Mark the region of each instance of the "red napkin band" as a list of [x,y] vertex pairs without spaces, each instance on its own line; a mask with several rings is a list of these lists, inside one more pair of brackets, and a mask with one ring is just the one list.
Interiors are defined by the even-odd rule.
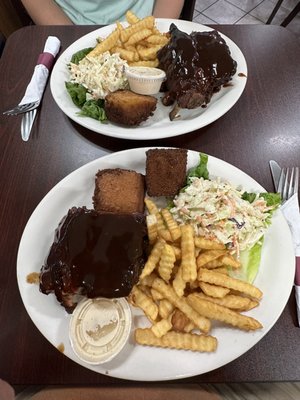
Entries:
[[37,62],[38,65],[41,64],[43,65],[50,71],[54,63],[54,58],[53,54],[46,52],[39,54],[39,56]]

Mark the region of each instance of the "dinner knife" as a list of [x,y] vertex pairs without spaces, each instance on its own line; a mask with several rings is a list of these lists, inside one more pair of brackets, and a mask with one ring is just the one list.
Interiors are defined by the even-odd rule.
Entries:
[[[295,294],[297,307],[298,324],[300,328],[300,231],[299,214],[298,195],[294,194],[290,199],[281,206],[281,209],[287,221],[291,231],[293,239],[296,259],[295,280]],[[272,177],[274,182],[275,190],[278,191],[278,186],[281,173],[281,168],[277,162],[273,160],[270,160],[269,163],[271,169]]]
[[24,113],[22,118],[21,125],[21,136],[23,140],[24,141],[28,141],[31,131],[33,125],[37,114],[37,109],[34,109],[34,110]]
[[273,160],[270,160],[269,163],[273,180],[274,185],[275,189],[276,193],[277,192],[280,178],[281,172],[281,168],[277,162]]

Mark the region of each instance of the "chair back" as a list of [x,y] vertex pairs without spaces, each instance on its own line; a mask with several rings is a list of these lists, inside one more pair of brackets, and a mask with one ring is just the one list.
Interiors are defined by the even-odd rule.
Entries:
[[192,21],[193,19],[193,17],[195,5],[196,0],[185,0],[184,3],[180,17],[180,19],[185,20]]
[[12,33],[17,30],[25,26],[33,23],[31,19],[27,13],[20,0],[7,0],[3,1],[0,1],[0,31],[4,36],[6,38]]

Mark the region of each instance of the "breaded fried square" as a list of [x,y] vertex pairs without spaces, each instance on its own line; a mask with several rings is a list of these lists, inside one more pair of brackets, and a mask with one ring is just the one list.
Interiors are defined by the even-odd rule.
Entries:
[[185,185],[186,179],[187,153],[187,149],[151,149],[146,152],[146,185],[148,196],[173,196]]
[[95,182],[95,186],[93,199],[94,209],[99,212],[124,213],[144,213],[144,207],[145,181],[143,175],[134,171],[117,168],[113,169],[109,169],[99,170],[96,175]]
[[157,100],[155,97],[150,96],[146,95],[142,95],[134,93],[128,90],[118,90],[107,95],[105,99],[105,110],[108,120],[115,123],[130,126],[137,126],[142,122],[147,120],[153,113],[156,108]]

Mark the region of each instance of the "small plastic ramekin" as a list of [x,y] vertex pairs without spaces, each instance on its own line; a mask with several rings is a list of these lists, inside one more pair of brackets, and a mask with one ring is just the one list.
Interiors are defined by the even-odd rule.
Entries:
[[165,72],[163,70],[156,68],[139,66],[130,67],[126,68],[125,73],[131,90],[136,93],[146,95],[153,95],[158,93],[160,89],[162,82],[165,80],[166,76]]
[[94,299],[85,299],[78,304],[75,309],[70,320],[69,333],[70,342],[74,352],[80,360],[93,365],[101,364],[112,360],[115,356],[121,352],[127,341],[130,333],[132,320],[130,307],[125,298],[110,299],[102,298],[96,298]]

